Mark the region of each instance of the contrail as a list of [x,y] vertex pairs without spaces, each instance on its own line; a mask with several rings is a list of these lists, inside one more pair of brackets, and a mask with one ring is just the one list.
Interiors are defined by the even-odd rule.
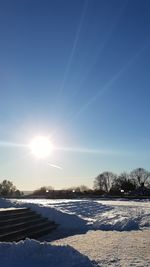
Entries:
[[60,166],[54,164],[48,163],[48,165],[54,168],[56,168],[60,170],[62,170],[64,169]]

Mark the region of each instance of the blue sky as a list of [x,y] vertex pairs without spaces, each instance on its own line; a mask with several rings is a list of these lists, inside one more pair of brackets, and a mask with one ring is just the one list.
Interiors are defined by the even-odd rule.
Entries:
[[[68,187],[72,185],[85,184],[92,187],[94,177],[103,171],[108,170],[118,173],[125,170],[129,171],[137,167],[143,167],[149,170],[150,146],[150,126],[149,122],[150,112],[149,100],[150,96],[149,86],[150,82],[150,1],[142,0],[123,1],[117,0],[50,0],[29,0],[0,1],[0,152],[0,179],[10,179],[21,189],[33,189],[45,185],[51,185],[57,188]],[[26,147],[16,145],[21,144],[28,144],[32,138],[39,134],[49,136],[57,148],[65,148],[54,151],[48,159],[37,161]],[[61,166],[62,170],[50,167],[47,162]]]

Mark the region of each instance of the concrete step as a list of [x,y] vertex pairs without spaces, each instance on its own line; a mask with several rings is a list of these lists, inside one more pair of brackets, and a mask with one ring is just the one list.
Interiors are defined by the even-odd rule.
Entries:
[[10,239],[6,242],[18,241],[23,240],[27,238],[38,239],[38,238],[51,233],[51,232],[57,228],[57,225],[56,224],[52,224],[54,225],[49,225],[51,226],[47,227],[37,230],[35,230],[29,233],[27,234],[29,235],[19,235],[14,237],[16,238]]
[[11,209],[0,209],[0,241],[16,241],[27,238],[37,238],[49,233],[53,230],[56,229],[57,225],[52,221],[50,221],[46,218],[44,218],[40,215],[34,211],[33,211],[28,208],[22,208],[18,209],[13,208]]
[[6,224],[0,227],[0,234],[6,233],[17,230],[18,231],[20,229],[24,229],[22,228],[33,226],[33,224],[35,228],[39,223],[46,222],[48,222],[48,219],[40,217],[41,218],[36,217],[38,218],[26,221],[22,221],[18,223],[19,222],[12,224]]
[[35,214],[37,214],[33,211],[29,210],[26,210],[22,211],[16,212],[18,211],[16,211],[8,213],[8,211],[5,215],[5,213],[0,214],[0,221],[10,219],[11,217],[11,219],[19,217],[17,218],[19,218]]
[[28,214],[22,217],[21,215],[21,217],[17,217],[13,218],[9,217],[9,219],[6,218],[2,220],[0,218],[0,227],[1,227],[8,224],[9,225],[10,225],[24,221],[27,221],[25,222],[39,218],[42,218],[40,215],[35,213],[36,214],[31,215],[33,214],[29,214],[28,216]]
[[7,233],[1,234],[0,235],[0,241],[8,241],[15,240],[16,237],[22,236],[29,237],[34,234],[42,231],[45,231],[45,229],[53,229],[53,225],[52,225],[48,222],[42,222],[38,223],[35,227],[35,225],[24,227],[23,227],[20,229],[12,231],[13,230],[8,231]]
[[31,209],[24,207],[22,208],[0,208],[0,216],[4,214],[5,216],[7,214],[18,213],[26,211],[29,211]]

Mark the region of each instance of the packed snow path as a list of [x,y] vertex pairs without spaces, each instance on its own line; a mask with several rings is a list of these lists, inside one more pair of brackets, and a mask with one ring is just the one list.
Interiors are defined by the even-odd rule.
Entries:
[[90,231],[83,235],[78,235],[66,238],[53,242],[53,244],[62,245],[68,245],[72,247],[84,255],[88,256],[89,260],[96,262],[97,266],[106,267],[149,267],[150,265],[150,230],[138,231],[125,232],[109,231],[101,231]]

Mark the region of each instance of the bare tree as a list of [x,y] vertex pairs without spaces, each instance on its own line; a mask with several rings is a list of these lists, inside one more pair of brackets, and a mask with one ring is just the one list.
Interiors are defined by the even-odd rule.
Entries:
[[114,180],[112,184],[112,193],[113,191],[120,192],[121,192],[122,189],[124,192],[128,192],[134,190],[135,188],[135,184],[133,179],[131,179],[129,174],[125,172],[121,173],[118,177],[117,176]]
[[94,188],[98,190],[104,191],[108,193],[110,191],[111,187],[113,181],[117,176],[111,172],[104,172],[100,174],[95,178],[94,183]]
[[3,196],[12,196],[16,194],[16,191],[18,196],[18,192],[20,192],[13,184],[11,181],[7,180],[3,180],[0,184],[0,195]]
[[150,172],[146,170],[143,168],[138,168],[134,170],[130,173],[130,177],[134,180],[138,187],[139,186],[143,187],[150,182]]

